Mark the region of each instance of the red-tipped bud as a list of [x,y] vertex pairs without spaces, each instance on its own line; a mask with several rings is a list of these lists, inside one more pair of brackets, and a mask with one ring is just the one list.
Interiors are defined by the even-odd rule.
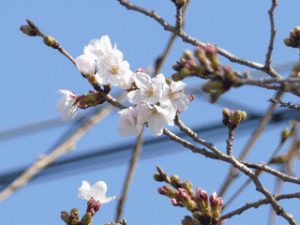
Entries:
[[212,45],[208,45],[205,49],[207,55],[216,55],[217,54],[217,50],[216,46],[211,44]]
[[164,187],[160,187],[157,189],[159,194],[163,195],[167,195],[167,193],[166,189],[162,188]]
[[186,189],[191,197],[192,198],[196,197],[195,196],[195,193],[193,189],[193,185],[192,185],[191,181],[187,180],[183,182],[182,183],[182,188]]
[[187,190],[183,188],[179,188],[177,189],[178,191],[177,198],[183,201],[188,201],[190,198],[190,196]]
[[210,197],[209,200],[211,204],[211,205],[213,208],[216,204],[217,197],[217,193],[215,192],[213,192]]
[[171,202],[174,206],[182,206],[178,200],[179,199],[173,198],[172,197]]
[[138,68],[135,72],[135,73],[140,72],[146,73],[147,72],[143,69],[142,68]]

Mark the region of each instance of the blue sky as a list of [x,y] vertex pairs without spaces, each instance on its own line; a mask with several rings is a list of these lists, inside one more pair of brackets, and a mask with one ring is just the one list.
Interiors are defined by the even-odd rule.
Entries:
[[[2,26],[1,45],[3,54],[1,64],[3,71],[0,86],[2,99],[1,103],[0,131],[24,125],[59,117],[55,109],[55,104],[59,97],[55,92],[60,89],[67,89],[80,94],[86,93],[92,88],[81,76],[77,69],[63,56],[56,51],[44,45],[41,39],[28,37],[19,31],[19,27],[26,23],[25,19],[31,19],[45,34],[54,36],[59,42],[74,58],[83,53],[83,48],[92,39],[108,35],[123,53],[132,70],[153,65],[155,58],[162,53],[171,34],[167,32],[155,21],[139,13],[127,10],[116,1],[64,2],[54,0],[49,2],[39,1],[6,1],[2,4],[0,17]],[[184,180],[188,179],[209,193],[217,191],[227,173],[228,165],[221,162],[209,160],[169,142],[152,147],[161,150],[140,163],[137,169],[127,201],[124,216],[130,224],[179,224],[184,215],[191,215],[187,210],[173,207],[168,198],[157,194],[157,190],[162,184],[151,179],[157,164],[170,174],[176,173]],[[270,28],[268,11],[272,1],[194,1],[190,5],[186,18],[185,33],[202,41],[215,44],[242,58],[264,63],[270,35]],[[0,219],[3,224],[64,224],[60,219],[60,211],[78,207],[82,216],[87,204],[77,197],[79,187],[83,179],[92,183],[103,179],[108,185],[108,196],[120,195],[126,170],[127,155],[124,160],[120,160],[109,168],[89,167],[81,171],[74,168],[68,173],[29,183],[0,205]],[[46,152],[73,124],[69,123],[61,127],[13,139],[1,141],[0,173],[29,165],[40,155]],[[299,22],[299,14],[300,2],[296,0],[280,1],[275,11],[275,24],[278,32],[275,41],[273,56],[274,65],[298,59],[299,51],[285,47],[282,41]],[[95,148],[107,148],[133,142],[134,138],[121,138],[117,132],[119,116],[115,114],[99,124],[77,143],[76,147],[68,156],[80,154]],[[221,121],[221,105],[212,105],[196,96],[195,100],[182,115],[183,122],[190,126],[202,126]],[[229,91],[224,97],[249,106],[260,112],[265,112],[269,104],[267,100],[274,96],[274,92],[252,87],[243,87]],[[265,161],[278,144],[280,131],[289,125],[287,121],[283,126],[269,129],[257,142],[247,160],[255,162]],[[269,207],[264,206],[258,209],[252,209],[245,213],[230,220],[227,224],[266,224],[268,217]],[[175,7],[171,1],[136,1],[132,2],[155,11],[171,24],[175,23]],[[193,50],[194,46],[189,45],[178,39],[162,71],[167,78],[174,73],[171,67],[180,58],[183,51],[187,49]],[[114,219],[117,201],[103,205],[94,219],[94,224],[103,224]],[[231,210],[241,206],[248,202],[264,197],[255,191],[254,185],[250,185],[241,198],[232,204]],[[300,221],[298,212],[299,200],[282,201],[286,210],[294,215],[296,220]],[[237,155],[249,138],[250,131],[234,141],[233,153]],[[219,133],[215,133],[213,138],[217,139],[216,145],[220,150],[225,151],[226,137],[218,138]],[[231,63],[226,58],[220,57],[222,64],[228,64],[239,71],[250,70],[240,65]],[[262,176],[262,183],[272,191],[274,178],[269,176]],[[199,88],[204,81],[192,78],[185,81],[188,85]],[[296,185],[285,184],[285,193],[300,190]],[[287,101],[297,101],[296,97],[286,94],[283,99]],[[242,177],[232,187],[237,188],[246,178]],[[176,153],[163,154],[166,148]],[[279,219],[277,224],[286,224],[285,220]],[[146,130],[145,138],[151,138],[150,133]],[[299,167],[296,163],[296,169],[299,175]],[[118,91],[113,89],[112,95]],[[289,144],[283,147],[288,148]]]

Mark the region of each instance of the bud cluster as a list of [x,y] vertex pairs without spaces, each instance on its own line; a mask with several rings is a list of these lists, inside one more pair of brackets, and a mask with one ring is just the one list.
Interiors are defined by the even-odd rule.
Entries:
[[222,207],[224,203],[222,198],[217,196],[216,192],[214,192],[209,196],[207,192],[203,190],[196,186],[196,193],[193,189],[192,181],[188,181],[181,182],[179,176],[175,174],[169,178],[167,174],[158,166],[158,173],[153,174],[156,181],[162,182],[164,181],[172,186],[166,185],[159,188],[158,189],[159,194],[164,195],[171,198],[171,203],[175,206],[186,207],[189,211],[193,213],[193,217],[187,216],[182,220],[182,224],[189,225],[212,224],[219,224],[219,220],[221,216]]
[[300,48],[300,26],[296,26],[293,31],[292,29],[290,32],[290,37],[284,39],[284,42],[286,46],[296,48]]
[[229,128],[230,130],[234,130],[242,121],[246,119],[247,115],[245,111],[242,111],[238,110],[234,112],[233,111],[226,108],[225,107],[222,111],[223,118],[222,119],[223,124]]
[[236,82],[237,77],[240,78],[247,78],[250,76],[246,73],[242,76],[237,72],[232,70],[231,66],[222,66],[218,58],[217,52],[218,53],[217,49],[215,45],[209,45],[204,48],[197,46],[197,47],[193,54],[191,51],[186,50],[181,58],[179,62],[177,61],[173,68],[178,73],[173,74],[172,77],[174,81],[179,81],[185,79],[183,78],[194,76],[206,79],[210,79],[210,81],[204,85],[203,84],[202,90],[205,92],[210,94],[210,102],[212,103],[216,102],[220,95],[225,93],[227,91],[233,86],[237,86]]
[[90,225],[92,224],[92,220],[93,216],[91,213],[86,213],[82,218],[80,222],[79,219],[79,210],[77,208],[73,208],[70,213],[70,215],[68,212],[64,211],[61,212],[61,219],[68,225]]

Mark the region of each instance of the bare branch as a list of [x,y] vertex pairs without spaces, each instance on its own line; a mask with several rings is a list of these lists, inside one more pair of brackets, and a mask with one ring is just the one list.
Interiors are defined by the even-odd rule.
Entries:
[[[242,214],[242,213],[251,208],[257,208],[263,205],[269,204],[270,202],[266,197],[265,199],[261,199],[258,201],[251,203],[246,203],[246,205],[240,208],[233,211],[222,216],[221,216],[220,220],[227,219],[233,217],[233,216]],[[299,198],[300,198],[300,192],[295,192],[297,193],[285,194],[278,196],[274,196],[274,198],[278,201],[286,199]]]
[[[243,150],[240,154],[238,159],[241,161],[244,160],[250,151],[250,150],[261,134],[264,130],[266,126],[274,112],[275,111],[276,103],[272,103],[274,104],[271,104],[267,112],[261,120],[260,123],[247,144]],[[228,175],[225,180],[219,192],[219,196],[223,196],[232,182],[236,176],[236,172],[237,172],[236,168],[232,167],[231,168]],[[280,91],[276,94],[275,99],[280,99],[283,94],[284,93]]]
[[281,179],[282,181],[287,182],[298,184],[300,184],[300,178],[295,178],[297,177],[290,176],[272,168],[266,165],[252,163],[246,162],[241,162],[245,165],[250,168],[261,170],[262,170],[275,176]]
[[[169,24],[154,11],[153,10],[151,11],[138,6],[133,4],[130,2],[126,0],[118,0],[120,4],[124,6],[129,10],[133,10],[141,13],[154,19],[155,20],[164,27],[165,30],[172,32],[182,38],[183,41],[191,44],[195,46],[197,46],[205,47],[211,44],[209,43],[205,43],[191,37],[184,32],[175,28]],[[219,54],[225,57],[231,61],[231,62],[235,62],[243,65],[260,70],[265,72],[271,76],[277,78],[281,78],[281,77],[274,69],[270,67],[271,68],[267,70],[264,65],[241,58],[217,46],[216,46]]]
[[299,105],[295,105],[291,104],[291,102],[286,103],[280,100],[278,100],[273,98],[272,97],[269,101],[273,103],[279,103],[280,105],[280,107],[286,107],[297,110],[300,110],[300,106]]
[[134,149],[132,157],[130,162],[130,166],[128,170],[126,180],[124,184],[122,194],[119,200],[118,206],[117,208],[117,212],[115,220],[117,223],[120,219],[123,211],[123,207],[132,181],[135,170],[138,164],[139,159],[141,154],[142,144],[143,146],[143,141],[144,125],[140,134],[137,139],[136,144],[134,147]]
[[268,48],[268,51],[266,55],[265,67],[266,69],[270,69],[271,67],[271,61],[272,52],[274,47],[274,43],[276,32],[277,32],[275,28],[274,16],[274,12],[275,8],[278,4],[278,1],[276,0],[272,0],[272,4],[270,10],[268,12],[270,18],[271,32],[270,40]]
[[227,148],[227,154],[228,156],[232,156],[232,149],[234,137],[234,130],[230,129],[229,130],[229,137],[227,141],[227,145],[226,150]]

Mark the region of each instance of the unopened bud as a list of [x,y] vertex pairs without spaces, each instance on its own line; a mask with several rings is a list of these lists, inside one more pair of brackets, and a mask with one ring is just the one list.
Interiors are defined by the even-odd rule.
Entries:
[[155,173],[153,176],[154,180],[159,182],[163,182],[164,181],[164,177],[159,174],[161,173]]
[[182,188],[186,189],[191,197],[193,198],[195,197],[195,193],[193,189],[193,185],[192,185],[191,181],[187,180],[183,182],[182,183]]
[[53,48],[56,49],[59,47],[59,44],[55,38],[51,36],[45,36],[44,39],[44,43],[48,46]]
[[86,213],[82,218],[81,220],[81,224],[84,225],[91,225],[92,223],[93,217],[90,213]]
[[190,196],[187,190],[183,188],[179,188],[177,189],[178,191],[177,198],[183,201],[188,201],[190,198]]
[[68,212],[64,211],[62,211],[61,214],[61,218],[64,222],[68,224],[70,220],[70,216]]
[[194,57],[193,58],[193,53],[189,50],[185,50],[183,53],[183,57],[187,60],[193,59]]
[[300,31],[300,26],[296,26],[294,29],[294,30],[296,33],[297,35]]
[[285,163],[287,158],[287,154],[283,154],[279,156],[271,159],[269,163],[270,164],[283,164]]
[[288,139],[291,134],[291,131],[287,128],[282,132],[281,137],[281,144],[282,144]]
[[185,205],[185,206],[189,211],[193,212],[199,209],[198,208],[198,207],[195,201],[191,199],[190,199],[186,201],[184,205]]
[[176,188],[181,186],[180,177],[178,175],[174,174],[170,177],[171,181],[171,183],[175,188],[176,186]]
[[211,212],[211,208],[209,204],[208,197],[208,193],[204,190],[203,190],[198,187],[196,187],[196,195],[195,200],[201,211],[204,216],[210,216]]
[[291,42],[290,38],[285,38],[284,40],[284,44],[287,46],[291,46],[292,45]]

